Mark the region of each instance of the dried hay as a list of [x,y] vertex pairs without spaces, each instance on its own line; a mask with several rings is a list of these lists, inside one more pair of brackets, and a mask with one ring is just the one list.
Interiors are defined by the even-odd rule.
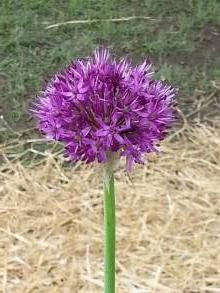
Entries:
[[[122,167],[116,176],[117,208],[117,292],[145,293],[150,292],[192,292],[220,292],[220,128],[214,129],[200,125],[200,126],[185,130],[174,142],[167,141],[162,147],[162,154],[158,156],[151,156],[148,163],[143,167],[136,167],[129,179]],[[25,167],[19,162],[13,163],[7,162],[2,165],[0,177],[0,227],[1,231],[0,242],[0,276],[2,283],[2,292],[37,293],[103,292],[102,221],[102,186],[99,174],[93,168],[77,165],[71,169],[62,167],[63,161],[49,153],[44,162],[37,166],[30,168]]]

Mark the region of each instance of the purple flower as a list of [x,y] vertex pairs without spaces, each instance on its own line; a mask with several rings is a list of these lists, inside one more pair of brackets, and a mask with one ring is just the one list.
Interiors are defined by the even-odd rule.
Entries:
[[38,122],[38,129],[50,139],[60,141],[64,144],[67,157],[74,161],[82,160],[88,163],[96,160],[101,163],[106,162],[108,153],[115,152],[127,158],[127,169],[130,170],[133,162],[143,163],[143,154],[156,150],[157,143],[165,137],[166,132],[174,118],[172,107],[172,103],[174,95],[174,89],[170,86],[156,80],[152,79],[151,64],[145,61],[141,65],[133,67],[124,59],[118,62],[110,58],[109,52],[105,50],[96,50],[93,56],[85,61],[77,60],[72,63],[62,72],[56,74],[50,81],[45,90],[41,92],[32,110]]

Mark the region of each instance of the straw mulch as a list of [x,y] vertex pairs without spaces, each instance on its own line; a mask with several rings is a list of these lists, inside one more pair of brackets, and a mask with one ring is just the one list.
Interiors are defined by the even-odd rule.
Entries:
[[[131,175],[127,175],[122,165],[116,176],[117,228],[117,293],[127,292],[138,293],[158,292],[167,293],[183,292],[187,293],[220,292],[220,128],[211,128],[202,125],[186,129],[180,134],[170,138],[162,145],[160,154],[151,156],[145,166],[135,167]],[[26,167],[17,161],[13,163],[5,158],[0,175],[0,275],[2,292],[12,293],[46,293],[103,292],[103,266],[102,195],[101,172],[89,166],[77,165],[72,168],[63,167],[62,158],[49,153],[44,161],[36,166]]]

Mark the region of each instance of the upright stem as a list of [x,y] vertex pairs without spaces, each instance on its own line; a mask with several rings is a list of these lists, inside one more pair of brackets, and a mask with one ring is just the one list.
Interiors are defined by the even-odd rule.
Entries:
[[115,204],[114,183],[114,175],[112,170],[112,172],[108,170],[105,175],[104,186],[104,293],[115,293]]

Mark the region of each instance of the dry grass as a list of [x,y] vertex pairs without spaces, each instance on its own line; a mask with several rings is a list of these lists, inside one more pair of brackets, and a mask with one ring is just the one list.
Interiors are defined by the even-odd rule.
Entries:
[[[220,292],[220,142],[220,128],[214,129],[202,126],[186,130],[173,142],[167,141],[162,148],[162,154],[158,157],[151,157],[145,167],[136,167],[129,179],[122,167],[116,176],[117,208],[117,293],[180,292]],[[15,163],[6,162],[1,166],[0,183],[0,227],[1,231],[0,242],[0,256],[2,292],[12,293],[43,293],[102,292],[103,263],[102,250],[102,189],[100,177],[95,175],[94,169],[82,166],[75,166],[72,170],[62,167],[62,159],[55,160],[51,153],[42,164],[31,168],[23,167],[19,162]]]

